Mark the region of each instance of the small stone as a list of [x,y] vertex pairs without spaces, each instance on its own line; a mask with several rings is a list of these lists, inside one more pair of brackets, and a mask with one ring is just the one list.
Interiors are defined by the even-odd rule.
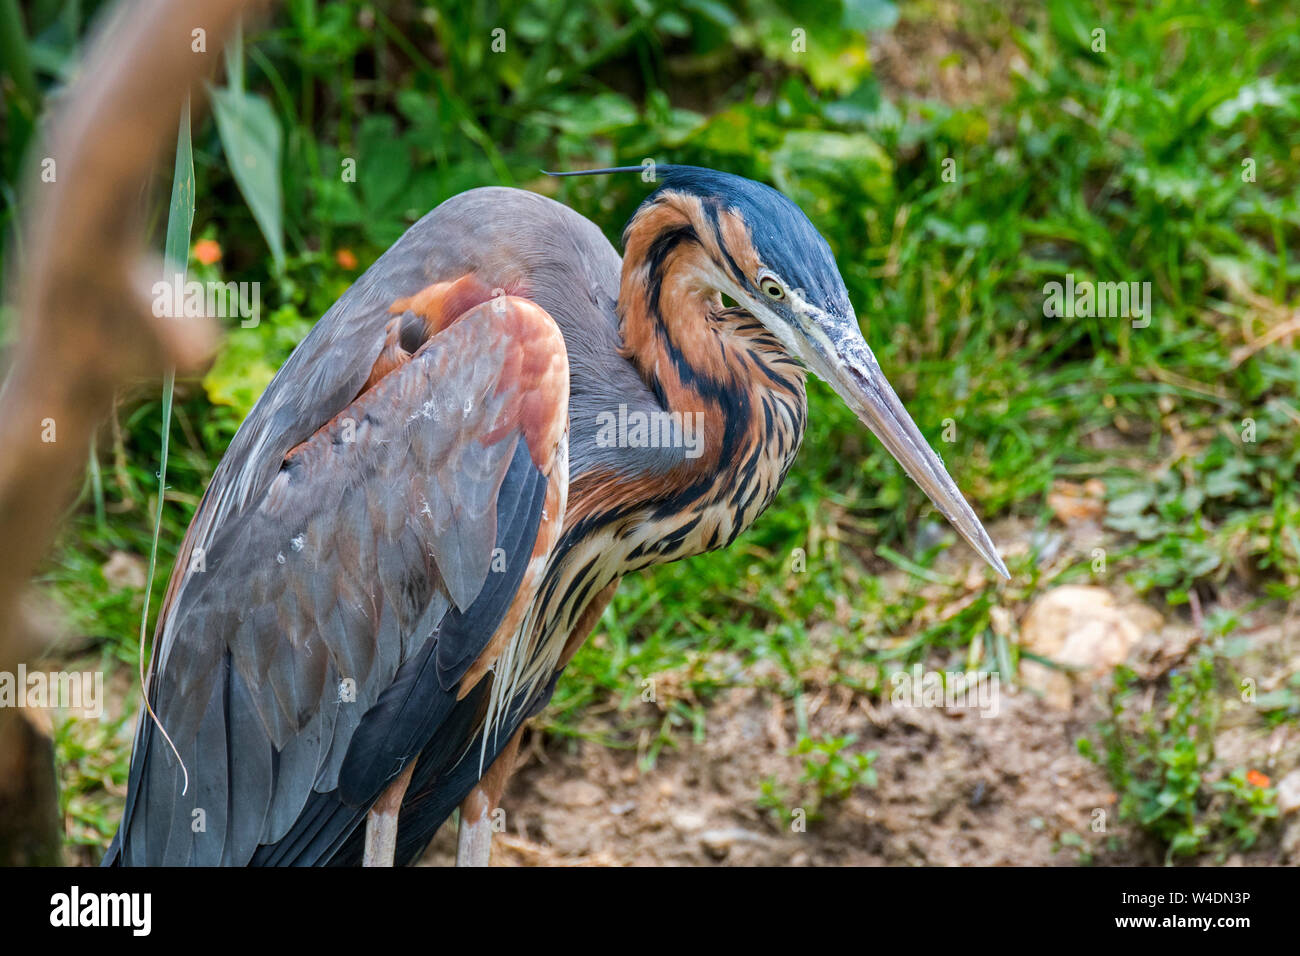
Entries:
[[691,832],[702,829],[707,822],[704,815],[691,811],[682,811],[672,815],[672,824],[678,831]]
[[1100,587],[1066,585],[1051,590],[1034,601],[1021,621],[1020,644],[1024,649],[1073,669],[1070,673],[1053,669],[1032,661],[1021,661],[1021,682],[1027,687],[1041,692],[1049,704],[1060,709],[1072,707],[1074,682],[1092,684],[1103,678],[1117,665],[1125,661],[1133,647],[1147,634],[1161,628],[1163,620],[1157,612],[1142,604],[1118,605],[1110,592]]
[[720,861],[727,857],[735,841],[729,831],[723,830],[710,830],[700,835],[700,844],[708,855],[715,860]]

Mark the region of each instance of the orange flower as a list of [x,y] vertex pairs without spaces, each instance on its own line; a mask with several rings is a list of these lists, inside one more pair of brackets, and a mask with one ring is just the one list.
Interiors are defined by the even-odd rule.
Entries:
[[192,254],[197,261],[204,265],[212,265],[222,260],[222,250],[217,240],[207,239],[200,239],[193,245]]
[[335,259],[339,266],[345,269],[350,270],[355,269],[358,264],[355,254],[349,249],[344,248],[338,250],[335,255]]
[[1270,786],[1271,782],[1270,778],[1266,775],[1256,770],[1247,771],[1246,778],[1247,782],[1257,787],[1266,788]]

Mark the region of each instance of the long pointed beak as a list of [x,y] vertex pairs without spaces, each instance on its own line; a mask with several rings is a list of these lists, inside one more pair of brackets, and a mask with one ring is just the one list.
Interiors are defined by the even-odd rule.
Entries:
[[[819,334],[807,340],[810,347],[804,359],[872,431],[947,520],[981,557],[1004,578],[1009,580],[1010,576],[992,541],[937,455],[930,447],[895,393],[853,320],[830,325],[831,336]],[[825,332],[828,326],[821,324],[816,331]]]

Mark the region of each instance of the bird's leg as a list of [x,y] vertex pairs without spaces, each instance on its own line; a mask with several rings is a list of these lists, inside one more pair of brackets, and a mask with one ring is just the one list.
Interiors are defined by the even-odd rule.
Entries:
[[523,731],[521,726],[475,787],[460,805],[456,866],[488,866],[491,854],[493,815],[513,770]]
[[363,867],[392,867],[394,863],[400,809],[417,760],[412,759],[405,769],[395,778],[372,806],[367,816]]

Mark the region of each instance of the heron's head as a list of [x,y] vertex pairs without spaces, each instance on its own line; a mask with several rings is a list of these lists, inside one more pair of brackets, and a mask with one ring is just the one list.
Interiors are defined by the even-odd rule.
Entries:
[[[800,208],[776,189],[739,176],[697,167],[660,165],[655,170],[659,188],[645,200],[625,234],[625,276],[629,267],[649,273],[649,287],[658,294],[654,273],[667,255],[678,256],[690,271],[689,282],[707,295],[728,297],[763,324],[792,354],[828,384],[878,438],[964,539],[1003,577],[1009,576],[987,533],[943,465],[901,403],[864,338],[844,282],[828,244]],[[596,172],[641,171],[638,166]]]
[[1006,569],[982,525],[900,401],[863,336],[841,274],[827,242],[797,205],[773,188],[739,176],[695,167],[659,167],[659,195],[674,192],[698,199],[698,257],[702,278],[751,314],[778,338],[787,350],[827,383],[871,430],[965,540],[999,573],[1007,577]]

